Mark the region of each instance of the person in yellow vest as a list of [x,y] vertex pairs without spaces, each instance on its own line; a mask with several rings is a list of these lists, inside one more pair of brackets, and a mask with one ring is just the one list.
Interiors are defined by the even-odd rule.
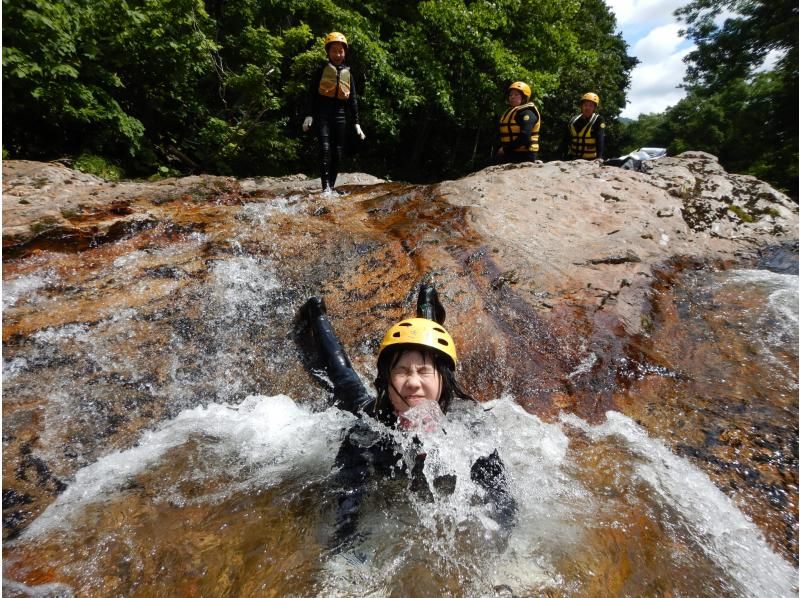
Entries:
[[342,162],[348,135],[347,124],[348,112],[357,136],[363,141],[365,136],[359,123],[357,95],[354,79],[349,68],[345,63],[348,44],[344,34],[337,32],[331,32],[324,38],[328,62],[314,73],[310,82],[309,105],[310,115],[305,118],[302,127],[306,133],[313,128],[319,140],[321,182],[324,193],[331,194],[334,189],[339,167]]
[[562,157],[569,159],[602,160],[604,151],[604,141],[605,123],[603,117],[596,112],[600,102],[600,97],[595,93],[589,92],[582,95],[580,105],[581,113],[571,119],[568,129],[561,147],[562,151]]
[[507,92],[507,100],[509,107],[502,115],[499,122],[500,144],[496,154],[497,161],[501,163],[536,161],[538,157],[539,143],[539,132],[541,124],[541,117],[538,109],[531,100],[531,89],[525,82],[517,81],[509,86]]

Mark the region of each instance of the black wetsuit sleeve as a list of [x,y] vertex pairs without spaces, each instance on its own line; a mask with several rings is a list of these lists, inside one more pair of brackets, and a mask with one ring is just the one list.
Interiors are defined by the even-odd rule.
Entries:
[[353,367],[327,315],[319,314],[310,318],[309,322],[318,352],[333,388],[335,404],[340,408],[355,413],[364,410],[376,400],[369,393]]
[[356,414],[362,411],[367,411],[371,407],[375,400],[369,393],[354,370],[350,367],[349,371],[344,372],[334,378],[334,396],[337,406],[342,409],[350,412]]
[[604,158],[604,141],[605,131],[604,120],[602,117],[598,117],[597,121],[596,121],[593,134],[594,134],[596,141],[596,152],[597,158]]
[[[511,151],[519,147],[529,147],[533,127],[538,119],[535,113],[531,110],[523,110],[516,114],[515,119],[520,126],[520,131],[516,138],[510,143],[504,146],[505,151]],[[525,120],[525,116],[529,116],[527,120]]]
[[516,522],[517,504],[509,489],[505,468],[496,449],[490,455],[477,459],[471,469],[471,479],[485,490],[487,495],[487,502],[494,508],[491,516],[500,526],[505,533],[510,533]]
[[360,124],[359,119],[359,115],[358,102],[355,77],[351,69],[351,81],[350,96],[347,101],[347,106],[350,113],[353,125]]

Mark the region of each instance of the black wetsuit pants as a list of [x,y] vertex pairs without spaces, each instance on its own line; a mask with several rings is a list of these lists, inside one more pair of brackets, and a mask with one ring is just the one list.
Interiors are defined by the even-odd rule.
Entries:
[[342,109],[322,113],[318,115],[317,130],[319,142],[321,180],[323,189],[334,188],[340,165],[343,161],[346,138],[346,111]]

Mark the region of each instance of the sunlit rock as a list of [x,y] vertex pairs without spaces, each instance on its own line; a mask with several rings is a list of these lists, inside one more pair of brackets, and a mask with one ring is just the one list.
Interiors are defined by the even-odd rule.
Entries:
[[[20,533],[74,480],[75,474],[118,451],[132,450],[145,432],[190,410],[211,405],[238,404],[249,395],[285,395],[317,411],[328,405],[329,393],[308,371],[314,355],[307,355],[295,320],[298,307],[312,294],[324,294],[331,318],[357,371],[366,382],[374,379],[377,343],[390,324],[412,313],[420,282],[435,282],[447,309],[446,326],[458,344],[461,378],[469,392],[482,401],[507,396],[548,423],[567,411],[596,424],[612,408],[629,414],[658,437],[673,441],[724,485],[736,477],[728,465],[751,454],[763,479],[782,490],[796,485],[796,475],[778,479],[785,462],[765,463],[752,438],[736,432],[719,433],[720,448],[711,450],[701,420],[675,434],[687,416],[673,405],[659,406],[657,400],[689,365],[691,351],[656,351],[649,343],[677,320],[664,296],[674,273],[686,268],[720,268],[753,262],[766,247],[797,244],[797,205],[758,179],[725,173],[713,156],[695,152],[651,162],[646,172],[633,172],[582,161],[491,167],[458,180],[425,186],[383,181],[366,174],[343,174],[339,187],[345,194],[325,197],[318,193],[318,181],[301,175],[240,180],[202,175],[151,182],[109,182],[53,164],[7,161],[3,163],[3,433],[4,539]],[[590,535],[599,546],[611,546],[628,570],[658,561],[658,539],[639,504],[625,520],[653,541],[637,560],[626,554],[632,542],[613,531],[594,529]],[[796,488],[775,514],[755,520],[784,551],[796,553],[796,527],[779,518],[796,510]],[[587,550],[573,566],[603,571],[609,586],[623,591],[630,573],[596,561]],[[603,471],[580,474],[599,489],[607,481]],[[770,500],[763,488],[742,496],[763,506]],[[119,514],[111,511],[96,515],[110,526]],[[191,542],[212,547],[215,538],[196,537]],[[176,449],[180,458],[191,462],[191,449]],[[637,402],[632,386],[649,399]],[[189,488],[198,481],[174,481]]]

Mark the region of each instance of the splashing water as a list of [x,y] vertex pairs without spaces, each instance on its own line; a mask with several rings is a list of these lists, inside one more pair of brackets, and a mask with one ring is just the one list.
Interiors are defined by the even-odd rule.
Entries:
[[730,574],[747,596],[789,596],[796,592],[796,572],[793,567],[772,551],[766,543],[760,530],[737,509],[731,500],[716,488],[706,475],[688,462],[674,455],[660,441],[650,438],[645,431],[629,418],[617,412],[608,412],[606,423],[592,427],[573,415],[562,415],[563,422],[581,429],[594,439],[612,436],[622,438],[631,452],[640,458],[635,465],[635,475],[647,484],[658,497],[675,509],[686,522],[686,529],[705,553]]
[[58,277],[52,272],[47,270],[38,273],[21,276],[8,282],[4,281],[2,287],[2,300],[3,310],[15,305],[23,299],[34,304],[37,300],[37,291],[51,287],[58,283]]
[[[145,559],[170,566],[157,583],[177,589],[192,572],[221,566],[234,595],[267,587],[273,592],[306,595],[417,593],[436,590],[449,595],[547,591],[593,593],[592,580],[564,564],[587,551],[607,549],[593,537],[607,526],[635,531],[637,526],[622,515],[608,519],[608,514],[639,498],[655,514],[665,506],[674,513],[661,522],[669,531],[665,540],[708,562],[702,572],[706,585],[746,595],[791,596],[795,570],[767,547],[760,533],[704,475],[622,414],[609,412],[606,422],[594,427],[574,416],[563,416],[560,423],[548,424],[527,413],[509,397],[483,404],[457,403],[438,430],[417,434],[426,457],[424,472],[430,486],[443,475],[456,476],[452,493],[434,493],[432,502],[409,493],[404,479],[371,480],[354,548],[342,554],[325,549],[336,488],[331,487],[339,442],[356,417],[334,408],[315,413],[284,396],[250,396],[238,406],[215,404],[184,411],[154,431],[145,433],[133,449],[112,453],[79,471],[65,492],[14,542],[18,550],[9,566],[24,570],[21,558],[29,549],[51,555],[74,586],[101,592],[111,578],[128,587],[135,587],[133,564]],[[497,449],[503,461],[518,508],[516,526],[504,540],[480,498],[482,490],[470,480],[471,463]],[[601,480],[577,472],[570,436],[576,433],[605,453],[610,439],[623,439],[614,450],[619,463]],[[415,445],[409,435],[366,420],[377,432],[394,437],[404,455]],[[237,557],[246,546],[258,546],[259,559],[242,563]],[[173,550],[188,551],[191,561],[175,563],[170,556]],[[87,534],[103,553],[79,548]],[[211,553],[199,550],[192,537],[215,547]],[[219,587],[220,577],[209,579],[207,589]],[[184,539],[171,536],[181,528]]]
[[156,431],[146,433],[135,448],[110,454],[78,472],[73,483],[26,531],[26,537],[35,537],[53,528],[68,525],[71,518],[85,506],[117,491],[128,481],[163,458],[169,450],[186,443],[193,436],[199,435],[207,440],[219,459],[218,466],[230,467],[225,455],[232,452],[241,469],[255,464],[260,468],[256,474],[249,473],[245,483],[253,485],[274,483],[293,469],[303,469],[304,474],[314,475],[329,471],[332,464],[329,453],[342,427],[351,416],[335,409],[321,414],[312,414],[302,409],[286,396],[265,397],[251,396],[237,406],[214,404],[185,411]]
[[[265,396],[266,391],[285,392],[284,377],[303,373],[289,330],[297,302],[273,259],[244,253],[248,238],[231,237],[224,250],[197,258],[205,267],[191,272],[207,281],[202,291],[182,290],[184,261],[159,275],[158,250],[134,251],[112,262],[121,285],[136,288],[143,267],[150,266],[171,293],[186,293],[190,300],[176,317],[171,300],[103,311],[100,319],[38,330],[21,340],[4,364],[5,387],[15,401],[41,401],[3,429],[15,435],[31,412],[43,422],[27,466],[32,473],[40,463],[75,473],[49,507],[6,547],[4,573],[10,595],[413,595],[717,595],[773,596],[796,595],[796,569],[769,547],[758,527],[718,487],[726,487],[655,437],[670,437],[650,421],[644,427],[614,411],[596,426],[569,415],[549,424],[526,412],[510,396],[483,404],[456,403],[441,425],[418,429],[419,447],[408,434],[366,420],[374,433],[393,439],[408,466],[419,449],[426,453],[424,473],[432,499],[409,492],[405,477],[370,479],[354,542],[345,552],[331,549],[337,497],[336,459],[343,437],[358,419],[310,397]],[[776,393],[797,385],[797,277],[752,270],[703,275],[711,300],[702,307],[733,333],[717,345],[726,349],[732,336],[746,337],[748,360],[766,359],[770,366],[748,376],[761,384],[765,370]],[[762,439],[755,413],[771,424],[796,415],[796,401],[769,407],[773,395],[756,396],[749,387],[722,396],[708,390],[740,375],[738,349],[720,357],[727,367],[698,365],[698,371],[668,383],[685,384],[686,377],[705,384],[697,394],[676,392],[676,422],[702,407],[709,417],[688,429],[731,434],[750,427]],[[508,534],[497,524],[483,489],[470,479],[472,463],[498,450],[517,506],[516,523]],[[49,269],[4,283],[4,306],[43,304],[47,288],[61,283]],[[246,208],[244,218],[263,224],[275,214],[307,209],[292,198]],[[589,352],[567,378],[589,375],[603,355]],[[763,451],[779,471],[792,450]],[[767,300],[741,299],[740,294],[758,286]],[[188,249],[200,251],[206,236],[187,238]],[[363,339],[354,354],[371,354],[375,348]],[[446,493],[436,485],[441,478],[454,481]],[[124,397],[112,411],[110,393]],[[749,411],[733,411],[740,401]]]
[[798,337],[798,321],[800,309],[798,302],[798,289],[800,285],[800,278],[796,275],[780,274],[764,270],[735,270],[719,282],[720,287],[729,287],[738,288],[757,287],[768,298],[762,309],[754,310],[743,310],[742,317],[751,319],[746,325],[746,330],[755,331],[750,336],[769,355],[774,358],[773,351],[790,351],[797,359]]

